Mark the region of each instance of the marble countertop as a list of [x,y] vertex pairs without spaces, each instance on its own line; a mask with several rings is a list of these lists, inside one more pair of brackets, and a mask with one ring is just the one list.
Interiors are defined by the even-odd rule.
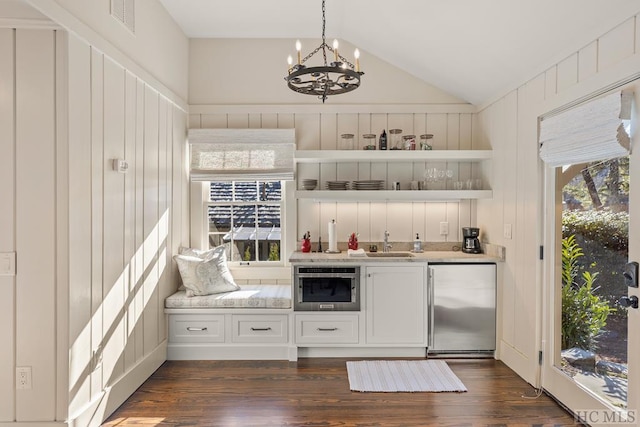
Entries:
[[323,253],[313,252],[305,253],[297,251],[290,255],[289,262],[294,264],[299,263],[334,263],[338,262],[343,263],[390,263],[407,262],[414,263],[431,262],[429,263],[442,262],[486,263],[505,261],[501,257],[488,254],[469,254],[458,251],[426,251],[419,253],[408,252],[413,256],[407,257],[379,257],[357,256],[349,256],[347,251],[343,251],[339,253]]

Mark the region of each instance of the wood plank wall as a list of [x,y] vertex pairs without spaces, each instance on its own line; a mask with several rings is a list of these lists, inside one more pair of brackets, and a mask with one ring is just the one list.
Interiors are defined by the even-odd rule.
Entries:
[[[243,112],[242,107],[232,106],[227,114],[224,106],[193,106],[189,119],[189,128],[296,128],[297,150],[339,150],[342,133],[354,133],[356,149],[360,149],[366,144],[361,135],[368,133],[380,134],[383,129],[400,128],[404,135],[433,133],[433,149],[481,149],[474,141],[474,119],[472,113],[457,105],[432,107],[432,112],[412,112],[410,106],[404,106],[396,113],[397,107],[389,106],[386,112],[377,112],[384,107],[376,106],[375,112],[349,111],[344,106],[333,109],[329,105],[317,112],[307,106],[301,108],[299,112],[282,112],[282,108],[265,107],[263,111],[254,106]],[[358,201],[341,203],[303,199],[297,201],[297,226],[295,232],[298,238],[309,230],[315,242],[319,236],[327,243],[327,223],[333,219],[338,223],[338,241],[346,242],[351,232],[359,233],[360,240],[378,242],[383,239],[384,230],[388,230],[392,241],[411,242],[418,232],[423,241],[456,243],[461,240],[460,227],[475,225],[475,202],[466,200],[458,202],[409,202],[405,203]],[[316,177],[323,188],[327,180],[358,180],[381,179],[387,182],[402,181],[402,189],[408,189],[411,180],[423,180],[424,171],[428,166],[454,170],[454,180],[463,180],[482,173],[479,165],[466,162],[421,162],[391,163],[358,162],[352,163],[298,164],[297,169],[298,180]],[[440,236],[439,222],[448,222],[450,233],[446,236]],[[438,183],[437,189],[445,189],[445,183]]]
[[[167,336],[163,299],[177,288],[178,274],[171,257],[180,245],[188,244],[188,189],[185,170],[187,113],[129,71],[83,41],[62,31],[38,29],[0,29],[0,178],[4,184],[0,188],[0,252],[18,252],[17,276],[0,276],[0,337],[4,348],[0,355],[0,422],[52,422],[84,417],[82,423],[99,425],[105,412],[113,409],[147,377],[132,374],[153,355],[155,367]],[[33,385],[29,390],[15,390],[15,366],[31,366]],[[112,170],[111,159],[127,159],[130,169],[125,175]],[[118,390],[120,396],[109,396],[109,390]],[[94,404],[91,415],[82,414]]]
[[[508,365],[529,382],[536,383],[538,352],[540,348],[542,300],[541,268],[538,257],[542,236],[544,201],[542,197],[543,167],[538,164],[538,116],[598,92],[632,76],[640,77],[640,19],[635,15],[504,96],[478,111],[477,142],[482,145],[491,142],[494,154],[493,167],[490,173],[493,186],[493,200],[478,202],[478,225],[486,231],[489,241],[506,247],[506,262],[501,265],[503,279],[499,295],[499,318],[500,356]],[[513,239],[508,239],[503,236],[504,223],[513,226]]]

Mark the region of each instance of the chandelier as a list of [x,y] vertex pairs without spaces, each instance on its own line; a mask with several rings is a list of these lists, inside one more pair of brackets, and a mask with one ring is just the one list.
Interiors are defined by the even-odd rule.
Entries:
[[[356,48],[354,53],[355,66],[340,54],[338,50],[339,44],[335,39],[332,47],[326,44],[325,31],[326,22],[325,15],[325,0],[322,0],[322,44],[302,59],[300,40],[296,41],[297,62],[294,66],[292,56],[288,56],[288,74],[285,78],[290,89],[299,93],[317,96],[324,103],[328,96],[346,93],[354,90],[360,86],[360,77],[365,73],[360,71],[359,57],[360,53]],[[315,66],[306,66],[305,63],[321,50],[323,57],[323,64]],[[333,62],[327,63],[327,49],[333,54]]]

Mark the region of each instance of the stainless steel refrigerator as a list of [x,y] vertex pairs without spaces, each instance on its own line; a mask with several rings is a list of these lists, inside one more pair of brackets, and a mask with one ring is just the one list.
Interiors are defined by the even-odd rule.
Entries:
[[429,301],[429,327],[428,354],[464,354],[492,356],[496,347],[496,264],[456,263],[454,264],[429,264],[429,279],[428,283]]

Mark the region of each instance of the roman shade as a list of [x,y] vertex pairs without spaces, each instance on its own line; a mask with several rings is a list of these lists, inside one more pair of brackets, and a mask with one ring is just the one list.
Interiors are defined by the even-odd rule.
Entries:
[[618,91],[611,94],[593,100],[550,117],[541,119],[539,138],[541,159],[548,165],[555,167],[566,165],[584,163],[621,157],[629,154],[630,140],[623,121],[630,120],[632,93]]
[[188,135],[190,147],[190,179],[194,181],[275,180],[294,180],[295,129],[190,129]]

